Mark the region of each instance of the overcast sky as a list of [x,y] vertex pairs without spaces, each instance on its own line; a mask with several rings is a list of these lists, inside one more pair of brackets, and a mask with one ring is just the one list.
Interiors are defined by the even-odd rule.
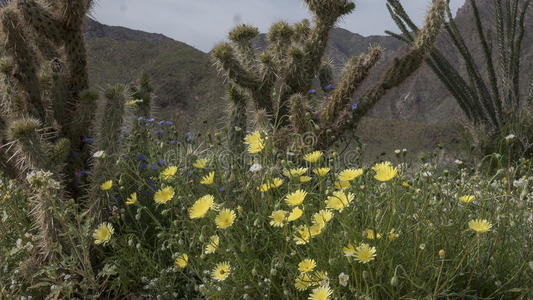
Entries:
[[[237,24],[244,23],[255,25],[263,32],[267,32],[272,23],[282,20],[296,22],[304,18],[310,18],[302,0],[98,0],[92,15],[100,22],[109,25],[116,25],[156,33],[160,33],[193,46],[206,52],[212,49],[215,44],[224,40],[228,31]],[[383,34],[384,30],[391,30],[396,31],[396,27],[391,20],[385,5],[386,0],[355,0],[357,10],[345,18],[337,25],[350,31],[364,35],[370,35]],[[408,12],[418,23],[422,22],[432,0],[403,0],[402,2]],[[450,0],[454,12],[463,4],[465,0]]]

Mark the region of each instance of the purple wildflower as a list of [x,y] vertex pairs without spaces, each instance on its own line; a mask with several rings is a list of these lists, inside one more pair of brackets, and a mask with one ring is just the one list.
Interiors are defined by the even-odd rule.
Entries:
[[334,89],[335,89],[335,85],[330,83],[330,85],[329,83],[326,87],[325,85],[324,89],[327,93],[328,92]]
[[356,110],[358,106],[360,103],[360,101],[357,101],[353,103],[351,107],[352,107],[352,110]]
[[83,139],[83,143],[89,144],[93,144],[94,140],[95,139],[91,136],[88,136]]

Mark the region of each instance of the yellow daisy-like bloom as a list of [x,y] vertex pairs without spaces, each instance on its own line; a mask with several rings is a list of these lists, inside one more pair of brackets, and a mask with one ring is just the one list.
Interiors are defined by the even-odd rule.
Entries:
[[275,178],[271,181],[270,186],[270,188],[279,188],[283,183],[283,179],[279,178]]
[[307,259],[309,258],[302,260],[298,265],[298,270],[301,272],[309,272],[313,271],[316,266],[316,261],[312,259]]
[[300,175],[299,180],[301,183],[305,183],[311,181],[312,178],[309,176],[301,176]]
[[354,255],[356,260],[364,264],[374,260],[374,259],[376,255],[376,249],[375,247],[371,247],[367,244],[364,243],[362,244],[356,248]]
[[328,273],[325,271],[316,271],[312,273],[311,278],[311,285],[314,286],[322,286],[326,284],[322,281],[327,278]]
[[304,156],[304,160],[310,163],[315,163],[319,161],[323,154],[321,151],[315,151],[310,153],[309,153]]
[[226,208],[227,209],[222,209],[216,217],[215,219],[215,223],[217,227],[217,228],[222,229],[228,228],[228,227],[232,226],[233,223],[236,217],[236,215],[234,211]]
[[402,186],[406,188],[410,187],[409,183],[405,181],[403,181],[402,184]]
[[128,197],[126,202],[124,203],[127,205],[133,205],[137,203],[137,193],[135,192],[133,193]]
[[263,184],[259,187],[258,188],[260,192],[268,192],[266,191],[270,190],[271,186],[270,183],[265,183]]
[[170,166],[161,172],[161,177],[162,175],[163,179],[169,179],[173,177],[177,172],[177,170],[178,170],[176,166]]
[[357,242],[355,239],[353,243],[348,243],[348,245],[344,247],[343,248],[343,252],[346,257],[350,257],[354,255],[356,251],[357,243]]
[[113,185],[113,181],[111,180],[109,180],[107,181],[102,184],[101,184],[100,188],[102,191],[106,191],[111,189]]
[[335,183],[335,187],[340,190],[343,190],[349,188],[351,185],[349,181],[336,181]]
[[363,173],[363,169],[345,169],[347,170],[343,170],[338,176],[339,181],[351,181],[358,177],[360,177]]
[[136,104],[138,100],[132,100],[127,102],[126,101],[125,106],[130,106],[130,107],[135,105]]
[[303,212],[303,210],[298,207],[294,207],[293,209],[287,218],[288,221],[294,221],[298,219],[302,216]]
[[379,233],[375,234],[374,230],[370,229],[367,229],[366,232],[366,238],[370,240],[379,239],[383,238],[381,237],[383,236]]
[[306,244],[309,242],[311,236],[310,235],[310,229],[305,225],[301,225],[297,227],[296,232],[295,232],[293,237],[295,242],[299,245]]
[[337,192],[333,192],[333,195],[328,197],[326,201],[326,207],[329,209],[338,210],[336,211],[342,212],[344,208],[346,208],[354,199],[354,194],[350,193],[345,193],[341,191],[335,191]]
[[470,220],[468,224],[470,229],[475,231],[479,234],[487,232],[491,229],[492,225],[491,223],[484,219],[477,219],[475,220]]
[[325,224],[315,224],[311,226],[310,225],[309,230],[311,237],[314,237],[318,235],[322,232],[322,230],[325,226]]
[[159,204],[162,204],[167,202],[174,197],[174,189],[170,186],[169,186],[157,191],[154,195],[154,201]]
[[459,200],[464,203],[469,203],[474,200],[475,197],[472,195],[467,195],[459,197]]
[[188,256],[186,253],[182,253],[184,254],[179,255],[175,261],[175,265],[176,267],[181,269],[185,268],[188,264]]
[[297,206],[301,204],[304,200],[307,194],[308,193],[302,190],[298,190],[288,195],[287,196],[285,200],[289,206]]
[[214,178],[215,172],[213,171],[203,177],[200,183],[205,185],[209,185],[213,184],[214,180]]
[[287,212],[282,210],[273,211],[270,217],[272,220],[270,221],[270,225],[276,227],[283,227],[284,225],[284,221],[286,220],[286,216]]
[[205,169],[207,164],[207,160],[205,159],[197,159],[193,165],[193,167],[200,169]]
[[392,228],[388,235],[389,240],[392,240],[390,241],[397,239],[399,236],[399,234],[395,232],[395,230],[396,229]]
[[206,245],[204,252],[206,254],[210,254],[214,253],[217,249],[219,245],[219,240],[220,240],[218,235],[214,235],[209,238],[209,244]]
[[320,286],[320,287],[313,289],[312,293],[309,295],[308,299],[311,300],[326,300],[330,299],[332,292],[329,286]]
[[318,169],[314,169],[313,172],[317,175],[321,177],[324,177],[329,173],[330,169],[331,168],[320,168]]
[[224,281],[229,275],[231,271],[231,268],[229,262],[221,262],[223,263],[218,263],[212,271],[212,278],[218,281]]
[[105,222],[101,224],[100,224],[98,228],[94,231],[93,236],[95,240],[95,244],[100,245],[98,244],[102,244],[104,245],[108,243],[111,238],[114,232],[114,228],[113,227],[110,223]]
[[383,182],[389,181],[397,176],[397,168],[392,166],[393,165],[389,162],[384,162],[382,163],[376,164],[373,168],[373,169],[376,173],[377,174],[373,177],[377,180]]
[[301,176],[307,172],[308,168],[292,168],[294,169],[286,170],[282,173],[287,177],[297,177]]
[[259,131],[255,131],[254,133],[250,134],[248,134],[245,138],[245,142],[248,146],[248,152],[252,154],[259,153],[263,150],[264,146],[264,141]]
[[208,211],[208,210],[212,208],[214,204],[214,197],[211,195],[205,195],[197,200],[193,205],[193,206],[189,208],[189,216],[191,219],[200,218],[204,217],[204,216]]
[[331,211],[329,210],[325,210],[323,209],[313,215],[313,223],[316,224],[321,224],[325,226],[325,223],[329,222],[332,219],[333,215]]
[[296,279],[294,285],[296,289],[300,291],[304,291],[310,287],[311,285],[311,281],[310,274],[308,273],[300,273],[300,274]]

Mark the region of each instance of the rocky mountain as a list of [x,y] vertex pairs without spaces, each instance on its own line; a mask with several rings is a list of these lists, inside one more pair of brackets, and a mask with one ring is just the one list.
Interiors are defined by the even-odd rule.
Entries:
[[[161,35],[132,30],[123,27],[107,26],[89,19],[86,24],[91,85],[103,87],[108,84],[125,83],[138,79],[143,72],[147,72],[152,78],[155,87],[156,101],[160,113],[169,118],[177,119],[184,127],[215,126],[222,124],[225,109],[223,80],[217,73],[208,54],[182,43]],[[455,101],[429,68],[424,66],[400,87],[391,91],[371,112],[372,117],[377,118],[436,124],[457,120],[462,114]],[[330,60],[340,68],[349,57],[362,54],[372,45],[380,45],[385,48],[385,56],[372,73],[368,82],[378,79],[384,69],[405,47],[402,43],[389,36],[370,36],[366,37],[337,28],[332,31],[327,54]],[[464,34],[466,42],[471,48],[476,60],[480,65],[484,64],[472,17],[472,9],[467,2],[457,13],[456,22]],[[443,32],[436,45],[448,58],[460,65],[459,55],[449,40],[448,35]],[[533,43],[531,33],[527,31],[523,46],[525,71],[532,70]],[[492,1],[478,1],[485,25],[494,26],[488,23],[493,18]],[[522,81],[525,90],[529,74],[524,72]],[[267,42],[263,34],[257,44],[264,47]],[[527,28],[531,28],[533,19],[529,13],[527,19]]]
[[223,102],[224,86],[217,74],[208,55],[190,46],[159,34],[153,34],[120,27],[103,25],[91,19],[86,20],[86,38],[88,46],[88,62],[91,87],[103,88],[110,84],[127,83],[138,80],[144,71],[150,75],[155,91],[156,110],[162,117],[179,120],[182,127],[192,127],[197,128],[204,125],[205,120],[208,127],[215,127],[223,114]]

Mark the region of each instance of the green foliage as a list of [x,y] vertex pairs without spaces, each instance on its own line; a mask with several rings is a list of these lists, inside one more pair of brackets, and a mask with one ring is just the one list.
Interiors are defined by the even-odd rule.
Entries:
[[[388,90],[399,85],[417,69],[439,33],[443,20],[445,1],[436,1],[428,14],[426,25],[419,35],[417,41],[406,55],[397,59],[384,75],[383,79],[364,95],[358,96],[360,104],[357,109],[352,109],[351,102],[352,97],[382,54],[381,48],[374,48],[360,58],[352,58],[348,63],[337,85],[340,88],[334,88],[331,68],[323,60],[330,31],[338,19],[352,12],[356,6],[350,1],[339,0],[331,1],[306,1],[305,2],[313,17],[313,27],[307,20],[291,25],[285,22],[280,22],[273,25],[268,33],[269,45],[265,51],[258,55],[254,52],[253,42],[258,33],[257,28],[241,24],[228,34],[231,43],[222,43],[213,50],[212,55],[225,75],[236,85],[248,92],[250,98],[253,102],[257,113],[266,114],[270,121],[272,127],[279,129],[279,136],[308,132],[310,128],[318,138],[318,147],[327,149],[335,140],[334,136],[342,136],[347,130],[356,126],[362,116],[366,114]],[[313,103],[309,93],[315,79],[319,78],[321,87],[331,93],[329,102]],[[309,114],[311,116],[303,122],[302,117]],[[291,118],[298,121],[291,123]]]
[[[510,134],[517,135],[523,146],[519,151],[527,155],[533,153],[533,145],[528,141],[532,135],[519,135],[520,129],[528,125],[532,109],[528,96],[532,94],[521,91],[519,76],[524,55],[521,51],[522,44],[526,30],[525,25],[525,19],[531,0],[494,0],[491,5],[494,11],[495,20],[482,20],[478,7],[478,0],[469,0],[467,5],[471,6],[477,35],[477,41],[481,46],[484,64],[479,64],[474,61],[472,50],[467,44],[451,13],[449,6],[446,8],[448,19],[444,26],[452,43],[459,53],[466,71],[466,76],[459,71],[462,67],[450,62],[439,49],[433,48],[430,56],[425,60],[454,97],[466,116],[482,133],[474,138],[484,141],[479,143],[477,151],[483,154],[489,154],[496,150],[503,141],[504,137]],[[419,30],[406,13],[399,0],[388,0],[388,7],[392,17],[404,35],[399,35],[388,32],[393,36],[411,45],[416,43],[414,36]],[[495,28],[496,34],[492,34]]]

